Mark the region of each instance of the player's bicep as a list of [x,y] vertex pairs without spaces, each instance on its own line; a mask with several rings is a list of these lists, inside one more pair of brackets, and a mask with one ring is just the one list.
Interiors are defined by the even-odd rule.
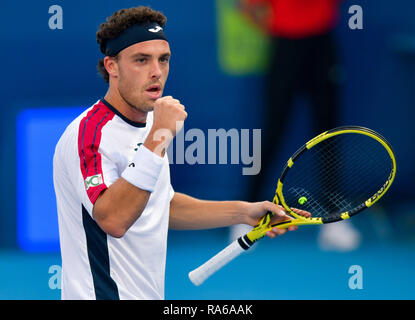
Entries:
[[101,193],[116,181],[119,177],[118,167],[114,161],[112,161],[105,151],[98,147],[92,145],[85,148],[79,152],[78,188],[80,198],[83,204],[91,215],[92,217],[92,210],[94,205]]

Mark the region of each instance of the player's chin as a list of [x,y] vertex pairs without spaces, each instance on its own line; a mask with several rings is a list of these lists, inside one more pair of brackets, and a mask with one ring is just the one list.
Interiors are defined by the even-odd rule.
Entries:
[[145,102],[145,107],[147,111],[153,111],[154,109],[154,105],[158,98],[150,98],[148,96]]
[[154,110],[154,108],[155,100],[147,99],[146,98],[144,102],[143,99],[140,104],[139,103],[141,111],[149,112]]
[[148,112],[150,112],[154,110],[154,104],[149,104],[149,105],[145,107],[145,110]]

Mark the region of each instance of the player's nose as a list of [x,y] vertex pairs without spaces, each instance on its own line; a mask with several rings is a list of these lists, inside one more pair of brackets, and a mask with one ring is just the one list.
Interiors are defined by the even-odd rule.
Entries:
[[161,65],[157,62],[159,61],[154,61],[151,68],[151,78],[154,79],[159,79],[161,77],[162,73],[160,66]]

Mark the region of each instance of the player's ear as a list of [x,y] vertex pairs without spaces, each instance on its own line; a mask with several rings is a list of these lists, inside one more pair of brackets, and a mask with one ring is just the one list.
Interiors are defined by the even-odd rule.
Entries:
[[113,57],[107,56],[104,59],[104,66],[110,77],[118,77],[118,61],[117,57]]

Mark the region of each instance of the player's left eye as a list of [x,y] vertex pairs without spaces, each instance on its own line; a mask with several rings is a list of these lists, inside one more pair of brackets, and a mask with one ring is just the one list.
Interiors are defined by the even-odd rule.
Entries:
[[169,62],[169,57],[161,57],[160,60],[160,62],[166,63]]

